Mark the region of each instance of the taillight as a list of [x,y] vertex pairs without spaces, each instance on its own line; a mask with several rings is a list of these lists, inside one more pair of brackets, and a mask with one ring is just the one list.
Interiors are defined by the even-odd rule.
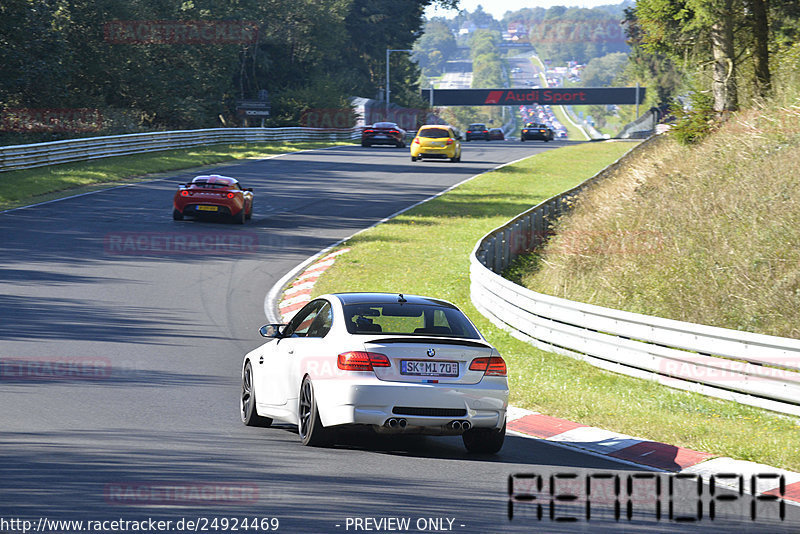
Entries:
[[388,133],[393,134],[398,134],[401,132],[394,130],[392,130]]
[[420,142],[419,138],[415,138],[413,142],[413,143],[418,144],[420,144]]
[[390,367],[390,363],[388,358],[385,354],[359,351],[353,351],[344,353],[338,355],[337,365],[339,369],[350,371],[371,371],[375,367]]
[[374,133],[374,131],[372,130],[365,130],[364,132],[365,134],[370,133]]
[[446,142],[446,145],[450,145],[453,144],[453,139],[449,138],[448,138]]
[[484,130],[483,133],[488,133],[488,130]]
[[507,376],[507,369],[506,364],[502,357],[497,356],[495,357],[487,357],[475,358],[470,365],[469,370],[474,371],[484,371],[486,376]]
[[181,196],[188,196],[188,191],[184,190],[180,192]]
[[235,195],[233,192],[229,192],[227,195],[227,198],[232,199],[236,196]]

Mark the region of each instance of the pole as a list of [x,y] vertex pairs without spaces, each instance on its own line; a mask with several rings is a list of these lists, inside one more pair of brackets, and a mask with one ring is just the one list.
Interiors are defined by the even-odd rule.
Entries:
[[390,67],[389,62],[391,49],[387,49],[386,54],[386,75],[385,98],[385,118],[384,120],[388,121],[389,115],[390,89]]
[[639,114],[639,84],[637,80],[635,91],[636,89],[636,94],[635,98],[636,106],[635,118],[637,118],[638,120]]

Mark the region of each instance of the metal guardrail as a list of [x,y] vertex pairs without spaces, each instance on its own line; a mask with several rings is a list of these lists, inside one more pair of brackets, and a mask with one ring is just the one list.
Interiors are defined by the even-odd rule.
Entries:
[[666,385],[800,417],[800,344],[800,340],[751,333],[672,320],[596,306],[537,293],[503,278],[501,274],[518,255],[528,253],[542,244],[550,229],[550,222],[569,209],[570,200],[588,186],[604,177],[655,138],[651,138],[627,153],[615,163],[575,188],[547,200],[486,235],[476,246],[470,258],[471,298],[477,309],[494,323],[516,337],[543,349],[581,359],[596,366],[627,375],[654,380]]
[[360,137],[361,128],[345,129],[333,129],[290,127],[286,128],[223,128],[145,133],[77,139],[42,143],[0,147],[0,172],[5,171],[39,167],[49,165],[100,158],[224,143],[257,143],[275,141],[328,141],[351,140]]

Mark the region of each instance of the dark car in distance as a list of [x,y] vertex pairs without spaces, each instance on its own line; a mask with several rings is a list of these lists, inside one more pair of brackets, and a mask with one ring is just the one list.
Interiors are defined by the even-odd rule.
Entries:
[[406,145],[405,141],[406,131],[393,122],[377,122],[370,126],[366,126],[362,132],[361,143],[361,147],[369,147],[373,145],[393,145],[399,148],[404,148]]
[[469,125],[466,131],[465,136],[465,140],[468,141],[479,139],[490,141],[489,131],[485,124],[479,123],[474,123]]
[[554,136],[553,130],[544,124],[536,123],[528,123],[521,131],[521,135],[520,140],[523,142],[527,140],[542,140],[546,142],[553,140]]
[[489,139],[492,140],[505,140],[505,136],[502,129],[500,128],[493,128],[489,130]]

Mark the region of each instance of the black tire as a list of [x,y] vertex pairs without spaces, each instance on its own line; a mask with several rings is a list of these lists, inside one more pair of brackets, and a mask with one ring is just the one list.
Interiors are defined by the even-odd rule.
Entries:
[[178,210],[177,209],[173,209],[173,220],[178,221],[183,220],[184,218],[183,214]]
[[520,139],[521,142],[524,142],[525,140],[524,136],[523,138],[522,136]]
[[371,145],[367,143],[362,142],[361,145],[362,147],[369,148],[371,147]]
[[416,162],[418,159],[418,157],[412,156],[411,155],[411,160],[412,162]]
[[234,218],[235,222],[238,224],[245,224],[246,218],[247,220],[246,213],[246,206],[243,205],[242,209],[240,211]]
[[250,208],[249,212],[246,213],[246,220],[250,220],[252,218],[253,210],[254,206],[252,200],[250,204]]
[[455,163],[460,162],[460,155],[457,157],[455,157],[451,158],[451,162]]
[[255,404],[255,391],[253,383],[253,377],[252,368],[249,360],[245,365],[242,376],[242,393],[240,397],[240,414],[242,421],[246,426],[263,427],[270,427],[274,419],[258,415]]
[[318,447],[330,444],[330,430],[325,428],[321,423],[318,410],[312,382],[308,377],[305,377],[301,385],[299,403],[298,416],[299,414],[298,431],[303,445]]
[[468,452],[472,453],[493,454],[499,452],[503,445],[506,431],[505,421],[502,429],[493,429],[475,428],[468,430],[462,434],[462,439]]

